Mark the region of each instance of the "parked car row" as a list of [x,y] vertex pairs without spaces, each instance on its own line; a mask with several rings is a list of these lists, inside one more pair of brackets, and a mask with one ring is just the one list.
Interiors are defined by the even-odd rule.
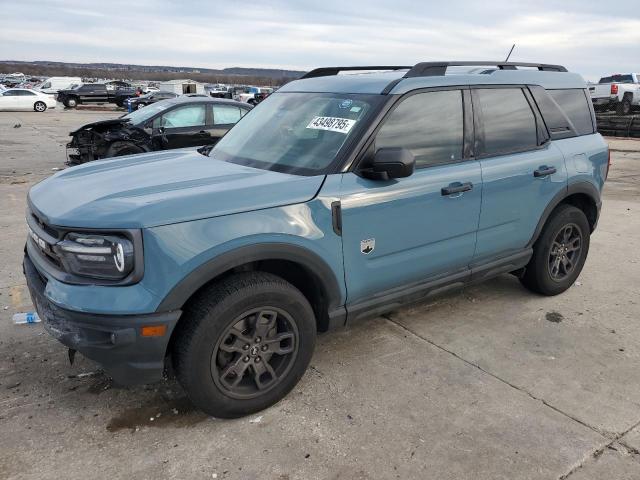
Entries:
[[594,107],[598,111],[615,110],[618,115],[628,115],[636,108],[640,106],[640,74],[636,73],[627,73],[625,74],[618,74],[602,77],[597,85],[592,85],[588,87]]

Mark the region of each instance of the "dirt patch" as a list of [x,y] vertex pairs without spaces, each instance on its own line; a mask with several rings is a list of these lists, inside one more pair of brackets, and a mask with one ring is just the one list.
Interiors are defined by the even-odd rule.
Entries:
[[560,323],[564,318],[562,314],[558,312],[554,311],[550,311],[552,312],[547,312],[545,317],[547,321],[554,323]]
[[102,377],[92,384],[91,384],[87,390],[87,392],[93,394],[98,395],[107,390],[111,389],[113,385],[113,381],[110,377],[102,376]]
[[159,397],[144,405],[139,407],[125,410],[119,415],[111,419],[105,428],[111,432],[128,429],[134,432],[143,426],[154,427],[189,427],[197,424],[209,418],[207,415],[197,410],[186,396],[175,399],[168,399],[163,397]]

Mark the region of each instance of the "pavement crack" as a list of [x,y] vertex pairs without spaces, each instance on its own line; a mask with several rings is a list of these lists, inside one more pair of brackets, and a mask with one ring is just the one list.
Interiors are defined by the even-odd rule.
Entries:
[[632,430],[640,425],[640,421],[632,425],[624,431],[619,433],[604,431],[586,423],[572,415],[550,404],[542,398],[538,397],[524,388],[512,383],[485,369],[479,365],[464,358],[454,352],[415,332],[392,318],[391,314],[383,314],[382,317],[415,337],[452,356],[470,366],[475,368],[497,380],[541,403],[547,407],[577,423],[597,433],[609,441],[600,446],[582,459],[579,463],[572,467],[567,473],[560,476],[557,480],[565,480],[576,471],[580,469],[588,460],[599,457],[606,449],[617,443],[621,445],[634,455],[638,455],[638,450],[630,447],[619,441],[623,437]]
[[475,368],[508,386],[525,394],[531,398],[540,402],[547,407],[591,430],[606,438],[611,438],[614,433],[603,431],[593,426],[588,424],[574,416],[552,405],[542,398],[538,397],[526,389],[507,380],[485,369],[479,365],[462,357],[453,351],[448,349],[417,333],[400,323],[396,321],[388,314],[384,314],[382,317],[406,331],[412,335],[451,355],[468,365]]
[[633,461],[638,461],[637,457],[640,452],[636,449],[627,445],[627,444],[619,440],[632,430],[640,425],[639,421],[625,431],[617,435],[609,442],[593,451],[590,455],[585,456],[578,464],[573,467],[565,474],[559,477],[558,480],[566,480],[574,473],[582,468],[586,463],[588,461],[592,459],[596,459],[602,455],[606,449],[610,449],[620,453],[613,445],[614,443],[622,447],[628,451],[625,453],[632,455]]

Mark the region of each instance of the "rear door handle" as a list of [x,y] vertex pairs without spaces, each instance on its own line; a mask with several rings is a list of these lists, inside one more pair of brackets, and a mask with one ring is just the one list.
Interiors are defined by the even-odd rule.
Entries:
[[539,178],[537,177],[542,177],[556,173],[556,168],[552,166],[551,167],[547,166],[542,166],[535,170],[534,173],[534,177]]
[[472,190],[473,186],[474,185],[470,182],[463,183],[455,182],[446,187],[441,188],[441,195],[446,196],[458,193],[460,193]]

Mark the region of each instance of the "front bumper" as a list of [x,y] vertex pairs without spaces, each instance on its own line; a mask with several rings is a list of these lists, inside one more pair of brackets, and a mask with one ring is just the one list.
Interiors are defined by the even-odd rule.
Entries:
[[[38,271],[25,251],[23,268],[31,298],[46,331],[66,346],[80,352],[86,357],[99,363],[104,369],[117,383],[125,385],[148,383],[160,380],[163,374],[165,357],[170,336],[182,312],[176,311],[140,315],[109,315],[85,313],[62,308],[47,298],[45,294],[47,278]],[[141,337],[141,328],[146,325],[163,325],[167,326],[165,335],[158,337]]]
[[76,146],[77,144],[71,142],[66,145],[66,154],[67,160],[66,164],[71,166],[89,162],[94,160],[94,149],[92,145],[86,145]]

